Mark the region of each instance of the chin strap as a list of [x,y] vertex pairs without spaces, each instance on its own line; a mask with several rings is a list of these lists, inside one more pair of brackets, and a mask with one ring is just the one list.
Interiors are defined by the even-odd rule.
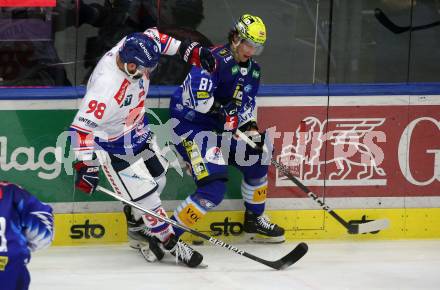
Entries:
[[131,78],[134,79],[138,79],[142,77],[142,72],[141,72],[136,69],[135,73],[130,73],[128,70],[127,63],[124,63],[124,70],[127,75]]

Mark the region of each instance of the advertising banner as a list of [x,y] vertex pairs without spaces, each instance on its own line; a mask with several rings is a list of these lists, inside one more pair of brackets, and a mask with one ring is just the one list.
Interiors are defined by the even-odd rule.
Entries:
[[[440,206],[440,105],[439,96],[417,96],[418,103],[409,97],[383,96],[340,97],[337,103],[328,105],[327,96],[315,97],[262,97],[258,110],[258,127],[268,129],[268,136],[274,135],[274,159],[290,168],[292,173],[319,196],[338,200],[330,204],[335,208],[341,207],[343,200],[350,200],[343,208],[369,207],[374,208],[384,208],[389,205],[380,204],[388,198],[394,202],[394,207],[405,207],[409,198],[424,198],[425,206],[413,205],[409,207],[427,207]],[[15,109],[17,101],[10,101],[0,108],[2,119],[0,123],[0,179],[20,184],[46,202],[65,204],[70,207],[65,212],[75,211],[71,204],[85,203],[77,208],[86,209],[89,202],[108,201],[112,199],[98,192],[90,196],[74,189],[73,180],[72,159],[65,159],[69,154],[63,134],[68,128],[76,112],[74,108],[62,108],[63,100],[57,100],[57,106],[64,109],[44,108],[46,101],[33,101],[34,109]],[[157,135],[160,147],[171,164],[167,176],[167,185],[160,198],[170,203],[172,208],[194,191],[195,187],[191,177],[184,172],[171,149],[165,146],[169,143],[168,104],[164,102],[160,105],[149,105],[151,128]],[[301,200],[309,201],[308,197],[288,179],[271,165],[269,173],[268,208],[273,209],[316,209],[312,202],[304,204]],[[239,210],[243,208],[240,188],[241,176],[235,168],[230,168],[226,195],[221,210]],[[102,174],[100,184],[110,188]],[[360,199],[355,206],[352,202],[352,198]]]
[[[440,196],[440,105],[409,105],[403,106],[305,106],[259,107],[260,126],[271,129],[274,134],[274,158],[289,169],[302,183],[321,195],[328,197],[385,197]],[[270,197],[303,197],[304,193],[299,190],[296,185],[280,172],[271,166],[269,187]]]

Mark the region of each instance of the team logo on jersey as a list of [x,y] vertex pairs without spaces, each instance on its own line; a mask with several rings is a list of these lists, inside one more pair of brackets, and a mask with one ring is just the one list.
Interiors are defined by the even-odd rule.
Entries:
[[207,161],[214,164],[222,165],[226,165],[221,149],[218,147],[213,147],[209,149],[208,149],[205,156],[206,160]]
[[252,85],[249,84],[245,86],[244,89],[245,92],[250,92],[252,89]]
[[229,54],[229,51],[225,48],[223,49],[219,52],[219,55],[223,57]]
[[8,265],[8,259],[10,259],[6,256],[0,256],[0,271],[4,271],[4,268],[5,270],[7,263]]
[[232,75],[233,75],[237,74],[239,70],[237,65],[236,65],[232,67],[231,71]]
[[125,106],[129,106],[131,104],[133,95],[131,93],[129,96],[128,94],[124,100],[123,104],[121,104],[120,108],[121,106],[121,108]]
[[227,63],[231,60],[232,60],[233,57],[231,55],[229,56],[225,58],[224,57],[224,62]]
[[118,104],[119,105],[121,105],[122,101],[124,100],[126,91],[130,83],[127,79],[124,79],[124,80],[119,89],[115,95],[114,98]]
[[259,78],[260,76],[260,72],[255,70],[254,70],[252,74],[252,77],[255,78]]
[[82,117],[78,117],[78,121],[84,123],[84,125],[91,128],[95,128],[98,127],[98,124],[89,119]]
[[208,99],[210,97],[208,92],[204,91],[197,91],[197,99]]
[[248,69],[246,68],[242,68],[244,67],[240,68],[240,71],[243,76],[247,75],[248,73]]

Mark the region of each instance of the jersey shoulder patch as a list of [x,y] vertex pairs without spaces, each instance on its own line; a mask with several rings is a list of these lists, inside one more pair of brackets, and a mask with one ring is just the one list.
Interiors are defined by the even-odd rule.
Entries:
[[231,55],[231,51],[227,48],[224,47],[224,48],[218,50],[218,55],[222,57],[227,57],[225,56]]
[[198,100],[200,100],[209,99],[210,98],[210,94],[206,91],[197,91],[196,96]]
[[218,60],[222,62],[227,63],[231,62],[233,59],[232,53],[229,48],[225,47],[220,47],[215,49],[213,54]]
[[252,67],[251,71],[252,69],[251,75],[252,73],[252,78],[259,79],[260,77],[260,67],[258,63],[253,60],[252,61]]

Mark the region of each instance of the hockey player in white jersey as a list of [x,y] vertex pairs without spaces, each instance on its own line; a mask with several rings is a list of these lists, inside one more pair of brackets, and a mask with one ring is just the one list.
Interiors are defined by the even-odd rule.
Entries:
[[[167,162],[161,155],[157,147],[154,135],[149,129],[144,107],[149,85],[149,75],[156,68],[161,54],[170,55],[178,54],[187,62],[209,71],[215,70],[215,60],[210,51],[195,42],[177,40],[153,28],[141,33],[130,34],[104,55],[94,70],[88,82],[85,96],[71,126],[74,149],[77,161],[74,165],[76,172],[75,184],[77,188],[90,194],[96,189],[99,180],[98,173],[101,166],[114,191],[120,195],[166,217],[165,211],[161,205],[160,194],[165,185],[166,179]],[[203,256],[175,236],[171,226],[136,209],[126,208],[123,209],[127,216],[131,246],[138,248],[148,261],[160,260],[165,253],[158,247],[162,247],[190,267],[196,267],[202,262]]]

